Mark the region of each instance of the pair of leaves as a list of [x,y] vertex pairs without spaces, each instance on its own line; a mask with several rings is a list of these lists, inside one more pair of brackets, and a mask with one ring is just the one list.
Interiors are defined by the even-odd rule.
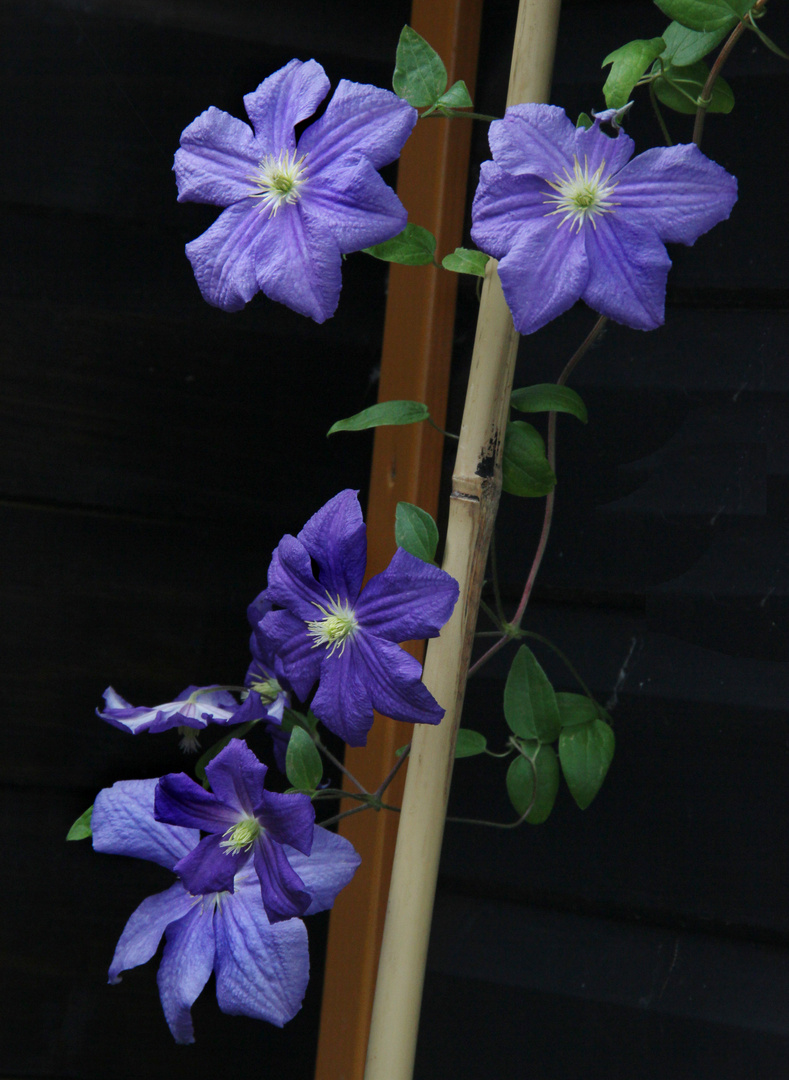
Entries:
[[435,50],[411,27],[405,26],[401,33],[396,52],[396,65],[393,77],[393,88],[396,94],[414,107],[427,109],[425,115],[435,111],[450,115],[454,110],[471,108],[473,103],[464,82],[460,79],[447,89],[448,76],[445,66]]
[[[581,809],[586,809],[600,789],[613,757],[615,742],[613,730],[600,716],[598,706],[586,696],[568,693],[556,694],[540,665],[528,647],[522,645],[513,661],[505,687],[504,700],[505,719],[515,737],[520,753],[510,766],[507,776],[507,787],[511,802],[520,815],[533,803],[528,820],[535,824],[544,821],[552,809],[558,789],[559,765],[574,799]],[[551,745],[558,740],[558,759]]]
[[[656,96],[662,103],[680,113],[694,114],[710,70],[701,58],[717,46],[727,32],[727,28],[702,33],[673,22],[661,38],[633,40],[607,56],[601,66],[612,65],[603,89],[608,108],[622,108],[627,104],[634,88],[650,67]],[[715,81],[707,108],[709,112],[729,113],[733,107],[734,99],[730,86],[719,76]]]
[[[544,442],[539,432],[530,424],[520,421],[513,421],[507,424],[503,453],[503,490],[524,497],[537,497],[549,494],[556,485],[556,477],[547,459]],[[543,412],[563,412],[572,414],[586,424],[588,418],[584,403],[576,392],[567,387],[554,384],[538,384],[533,386],[517,389],[511,394],[511,405],[517,410],[528,413]]]
[[[410,266],[434,264],[435,260],[436,238],[428,229],[408,223],[401,233],[387,241],[362,249],[365,253],[384,261]],[[442,268],[458,273],[464,273],[484,277],[485,270],[489,257],[481,251],[459,247],[455,251],[442,259]]]

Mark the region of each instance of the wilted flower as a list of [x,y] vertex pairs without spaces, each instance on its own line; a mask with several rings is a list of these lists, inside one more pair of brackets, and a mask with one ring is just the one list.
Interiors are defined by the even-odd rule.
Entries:
[[294,127],[312,114],[329,91],[329,81],[318,62],[293,60],[243,98],[252,127],[212,106],[184,130],[174,164],[180,201],[195,201],[228,207],[212,227],[185,248],[205,300],[227,311],[239,310],[258,291],[321,323],[334,313],[340,297],[342,255],[392,238],[406,227],[407,211],[376,171],[397,158],[417,118],[416,110],[391,92],[371,86],[341,81],[324,114],[296,140]]
[[[316,716],[351,745],[365,745],[375,709],[395,719],[411,722],[439,723],[445,712],[421,682],[421,665],[396,643],[436,636],[452,612],[458,596],[458,583],[446,573],[399,548],[387,569],[372,578],[362,590],[366,561],[366,532],[356,491],[347,490],[334,497],[308,521],[297,537],[285,536],[275,550],[269,570],[267,597],[285,609],[266,613],[257,627],[260,635],[276,653],[285,676],[303,701],[317,680],[320,684],[310,707]],[[313,560],[318,569],[317,581],[312,568]]]
[[104,710],[96,709],[98,716],[119,728],[138,734],[144,732],[157,733],[175,727],[204,728],[210,723],[225,724],[242,722],[235,717],[240,705],[229,692],[214,686],[202,687],[188,686],[174,701],[151,707],[134,707],[110,686],[103,693],[105,704]]
[[[191,895],[180,880],[162,893],[147,898],[130,917],[118,943],[109,971],[109,981],[117,984],[123,971],[143,964],[154,956],[164,933],[166,939],[158,975],[159,991],[167,1023],[177,1043],[194,1042],[190,1009],[214,970],[218,1005],[223,1012],[263,1019],[281,1027],[298,1012],[308,983],[309,963],[306,928],[300,918],[271,923],[263,907],[258,879],[251,866],[246,866],[233,880],[233,891]],[[92,816],[93,846],[98,851],[144,858],[172,870],[199,842],[199,831],[158,822],[153,815],[156,779],[136,781],[122,781],[99,793]],[[287,856],[312,898],[306,915],[330,908],[338,892],[350,881],[360,860],[350,843],[341,837],[316,827],[309,857],[286,847]]]
[[639,329],[653,329],[663,323],[667,274],[671,263],[664,246],[667,241],[692,245],[698,237],[728,216],[737,198],[737,180],[691,145],[651,149],[630,161],[634,141],[620,129],[613,139],[601,131],[600,124],[614,118],[613,109],[598,115],[590,129],[576,128],[559,107],[531,104],[508,108],[504,119],[491,124],[489,136],[494,161],[484,163],[472,210],[472,237],[481,250],[500,260],[498,270],[504,295],[519,333],[532,333],[583,298],[590,307],[614,320]]

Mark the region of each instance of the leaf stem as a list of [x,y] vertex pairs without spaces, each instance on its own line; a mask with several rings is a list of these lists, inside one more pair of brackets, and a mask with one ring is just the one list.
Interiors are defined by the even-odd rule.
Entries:
[[[712,66],[700,96],[701,102],[697,109],[693,132],[693,143],[700,148],[707,111],[711,98],[712,89],[730,53],[745,30],[749,28],[748,22],[742,19],[731,33],[721,49]],[[765,7],[767,0],[757,0],[751,12],[759,12]],[[746,17],[750,22],[752,13],[747,13]]]
[[[546,496],[543,525],[532,565],[517,610],[509,626],[519,629],[544,555],[551,529],[554,505],[554,490]],[[598,338],[607,323],[607,317],[600,315],[592,329],[565,366],[555,385],[564,386],[577,365]],[[546,445],[546,454],[551,469],[555,471],[556,435],[556,412],[548,412],[548,435]],[[515,635],[506,633],[471,666],[468,673],[469,677],[473,675]]]

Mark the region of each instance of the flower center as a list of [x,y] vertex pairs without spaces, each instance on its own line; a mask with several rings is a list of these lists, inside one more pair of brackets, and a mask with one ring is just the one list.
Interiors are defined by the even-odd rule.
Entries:
[[301,190],[307,179],[304,166],[305,156],[297,158],[295,149],[291,151],[283,150],[278,157],[267,155],[260,161],[256,175],[248,177],[257,189],[251,197],[261,200],[260,211],[269,210],[269,216],[274,216],[283,203],[294,204],[301,196]]
[[358,628],[358,623],[349,601],[342,602],[338,596],[336,600],[329,598],[327,608],[317,604],[314,605],[325,615],[323,619],[307,622],[308,633],[314,638],[313,648],[322,645],[330,645],[328,656],[331,656],[337,648],[342,654],[347,640],[354,635]]
[[257,693],[260,697],[263,704],[269,704],[275,701],[278,695],[282,692],[282,688],[275,678],[253,681],[250,685],[250,690]]
[[242,851],[249,851],[263,830],[256,818],[243,818],[232,826],[223,834],[225,838],[220,843],[220,847],[224,849],[227,854],[236,854]]
[[585,158],[583,169],[575,156],[572,175],[565,169],[563,178],[556,174],[556,182],[546,181],[556,194],[546,193],[546,204],[552,204],[556,207],[545,216],[562,215],[557,227],[569,220],[571,232],[575,224],[579,232],[584,224],[588,221],[596,228],[596,216],[612,212],[612,208],[617,205],[611,198],[617,184],[603,177],[605,161],[590,176],[587,158]]

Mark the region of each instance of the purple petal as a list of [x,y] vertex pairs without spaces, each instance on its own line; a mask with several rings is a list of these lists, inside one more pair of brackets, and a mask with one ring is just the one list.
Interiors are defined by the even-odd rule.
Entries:
[[337,650],[331,657],[326,657],[321,667],[320,682],[311,706],[313,713],[331,730],[352,746],[362,746],[366,744],[367,734],[373,722],[372,688],[368,686],[369,678],[367,668],[356,646],[363,636],[361,632],[348,642],[342,651]]
[[588,283],[581,296],[590,307],[614,320],[637,329],[650,330],[663,324],[666,281],[671,262],[661,241],[651,227],[629,222],[617,214],[598,219],[597,228],[587,239],[590,273]]
[[492,122],[489,131],[489,141],[495,162],[503,169],[515,175],[529,173],[552,179],[554,175],[563,175],[565,168],[572,172],[576,129],[563,110],[555,106],[532,104],[509,106],[503,120]]
[[475,196],[472,209],[472,238],[480,249],[498,259],[507,254],[528,222],[545,218],[550,209],[547,201],[552,192],[544,178],[530,175],[514,176],[503,171],[493,162],[484,162],[481,167],[480,181]]
[[166,891],[146,898],[129,918],[118,942],[108,973],[110,983],[118,984],[122,972],[144,964],[154,956],[166,927],[184,917],[198,901],[186,891],[179,881]]
[[309,796],[294,793],[284,794],[264,791],[262,800],[256,808],[256,816],[272,839],[280,844],[287,844],[308,855],[311,849],[315,827],[315,810]]
[[248,197],[256,190],[250,178],[255,172],[262,156],[252,129],[244,122],[214,107],[210,107],[192,122],[182,133],[180,142],[181,148],[176,152],[174,166],[178,188],[178,202],[194,201],[226,207]]
[[390,91],[373,86],[341,80],[324,114],[304,132],[299,142],[299,152],[308,154],[308,168],[313,174],[326,168],[332,162],[345,155],[354,159],[365,155],[377,169],[397,159],[417,119],[417,111]]
[[190,1010],[209,978],[214,965],[215,947],[213,902],[207,901],[196,906],[190,914],[168,927],[163,955],[157,978],[161,1000],[166,1020],[176,1042],[183,1044],[195,1042]]
[[614,197],[619,205],[618,213],[627,213],[627,220],[648,224],[656,230],[662,241],[693,244],[697,238],[729,215],[737,199],[737,180],[718,164],[705,157],[694,144],[648,150],[630,162],[617,178],[618,182]]
[[575,129],[575,155],[580,165],[584,166],[588,175],[593,175],[601,165],[603,166],[602,179],[618,172],[631,159],[635,146],[634,140],[620,128],[616,136],[610,137],[601,131],[599,120],[597,120],[589,130],[581,127]]
[[[282,539],[273,553],[268,572],[268,591],[272,598],[304,622],[320,617],[319,607],[325,605],[327,600],[326,590],[319,585],[314,576],[309,553],[301,540],[287,534]],[[275,617],[281,612],[272,612],[265,616],[259,625],[260,630],[272,637],[279,622]],[[279,627],[280,634],[286,627]]]
[[166,775],[160,779],[155,795],[154,810],[157,821],[162,821],[176,825],[183,825],[213,833],[222,832],[237,823],[241,810],[233,805],[227,805],[216,795],[207,791],[184,773]]
[[371,578],[363,590],[355,607],[355,613],[360,626],[367,632],[395,642],[435,637],[449,618],[455,606],[459,592],[458,584],[449,574],[398,548],[387,569]]
[[360,633],[354,642],[362,656],[367,668],[367,685],[373,705],[379,712],[394,719],[412,723],[439,723],[445,711],[435,700],[421,681],[422,668],[417,660],[397,645],[380,639],[372,639]]
[[311,898],[311,903],[305,914],[309,915],[331,908],[337,895],[350,881],[362,859],[348,840],[339,835],[318,827],[314,831],[313,846],[308,857],[289,847],[285,848],[289,863],[301,879]]
[[266,913],[272,923],[304,915],[310,903],[309,893],[304,890],[304,884],[299,876],[292,868],[282,847],[264,834],[259,839],[254,848],[254,866],[260,880],[261,894]]
[[304,199],[296,203],[282,205],[276,213],[269,216],[266,211],[256,211],[266,222],[266,227],[260,231],[252,251],[253,264],[258,287],[270,298],[320,323],[333,315],[338,305],[341,286],[341,255],[337,242],[328,226],[318,215],[304,213]]
[[93,848],[99,852],[126,855],[149,860],[171,869],[199,842],[199,832],[194,828],[182,828],[154,820],[154,795],[159,780],[150,779],[135,781],[118,781],[111,788],[103,789],[96,798],[91,822]]
[[[264,616],[267,613],[272,610],[272,602],[265,588],[250,604],[247,609],[247,616],[250,626],[254,629]],[[263,660],[263,657],[256,658]]]
[[187,891],[193,895],[228,891],[233,892],[235,876],[250,859],[250,853],[246,851],[232,851],[222,847],[223,834],[215,833],[206,837],[185,857],[176,864],[174,869],[179,875]]
[[265,616],[260,625],[259,632],[267,637],[277,651],[284,678],[288,681],[300,699],[304,701],[319,676],[322,660],[328,649],[324,646],[315,646],[315,642],[309,635],[304,621],[296,618],[288,611],[275,611]]
[[263,796],[267,767],[261,763],[243,740],[233,739],[206,766],[206,775],[217,798],[230,807],[236,807],[248,817],[252,817]]
[[254,890],[239,887],[233,897],[225,899],[215,914],[216,952],[216,990],[219,1007],[225,1013],[262,1019],[281,1027],[299,1011],[309,979],[309,960],[306,928],[301,920],[296,919],[270,924],[261,903],[256,881]]
[[207,231],[186,246],[186,253],[192,265],[201,294],[207,302],[226,311],[239,311],[259,290],[255,269],[254,246],[269,219],[261,212],[252,198],[228,207]]
[[555,218],[547,217],[539,221],[529,222],[509,252],[499,263],[498,270],[505,298],[512,313],[516,329],[523,334],[532,333],[571,307],[584,291],[589,277],[589,269],[583,236],[571,230],[569,222],[557,227]]
[[403,230],[407,223],[407,212],[395,193],[382,179],[367,158],[349,166],[339,163],[332,165],[321,177],[321,184],[308,192],[303,202],[304,213],[323,221],[337,241],[340,251],[345,254],[382,242],[395,236]]
[[330,85],[323,68],[314,60],[303,62],[295,59],[264,80],[256,90],[244,96],[244,104],[248,115],[253,124],[258,142],[262,149],[261,157],[269,152],[277,155],[283,150],[292,150],[295,146],[294,128],[296,124],[311,116],[328,92]]
[[322,586],[333,598],[339,595],[342,600],[356,601],[365,571],[367,551],[366,532],[357,491],[346,489],[335,496],[310,518],[298,535],[298,539],[318,566],[318,578]]

